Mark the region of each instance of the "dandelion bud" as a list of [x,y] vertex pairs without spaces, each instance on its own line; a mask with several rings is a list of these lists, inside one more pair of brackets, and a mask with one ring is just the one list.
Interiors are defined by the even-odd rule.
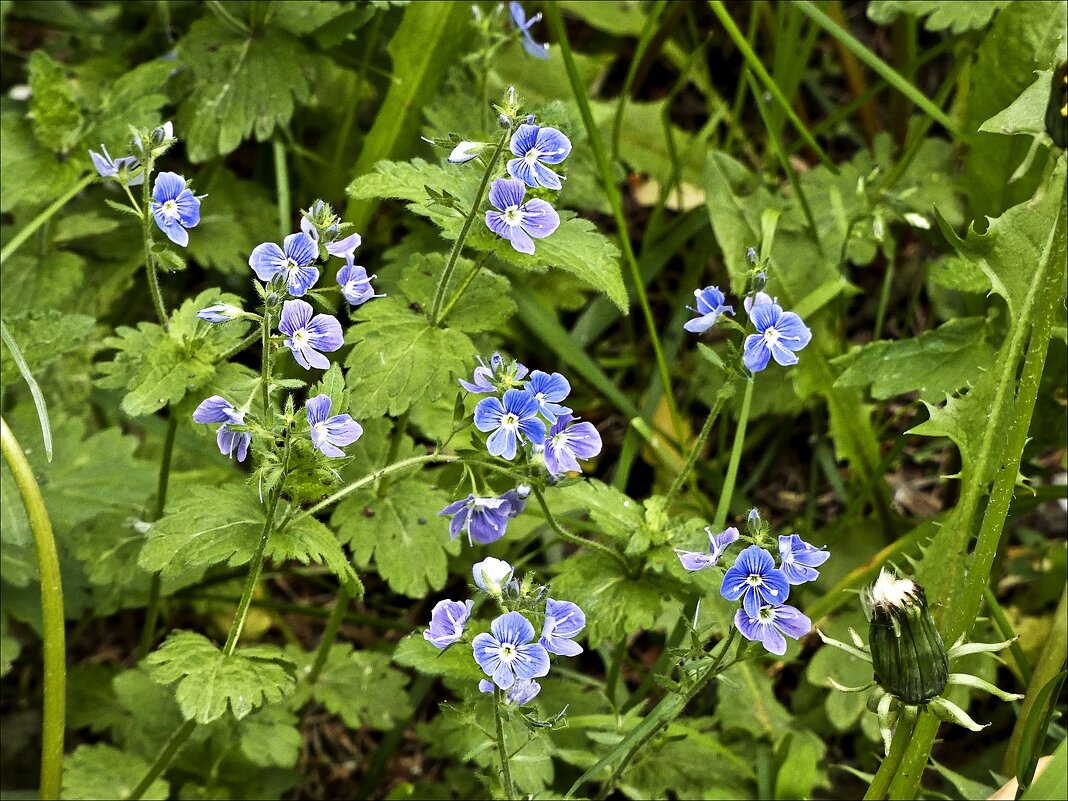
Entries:
[[949,679],[949,657],[929,611],[923,588],[910,579],[897,577],[891,572],[883,569],[876,583],[861,596],[870,623],[869,640],[875,678],[886,691],[906,704],[920,705],[941,694]]
[[1050,97],[1048,103],[1045,116],[1045,124],[1047,132],[1057,146],[1061,148],[1068,147],[1068,62],[1062,62],[1053,74]]

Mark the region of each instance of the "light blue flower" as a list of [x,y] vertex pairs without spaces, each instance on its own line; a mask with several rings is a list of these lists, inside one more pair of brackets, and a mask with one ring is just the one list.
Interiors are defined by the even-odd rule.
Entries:
[[685,330],[694,333],[702,333],[712,327],[721,314],[735,314],[732,306],[725,305],[725,296],[716,285],[694,291],[697,308],[686,307],[700,316],[684,323]]
[[[525,705],[531,701],[540,693],[541,687],[539,683],[533,680],[520,679],[516,681],[508,691],[505,697],[505,702],[519,706]],[[493,693],[495,689],[494,683],[485,679],[480,679],[478,686],[479,690],[484,693]]]
[[540,370],[536,370],[531,373],[529,381],[524,385],[524,390],[533,396],[538,403],[539,411],[550,424],[554,423],[558,416],[571,413],[572,409],[558,403],[567,398],[570,392],[570,384],[562,374],[554,372],[550,375]]
[[559,215],[551,205],[542,199],[534,198],[524,203],[526,188],[521,180],[500,178],[495,181],[489,190],[489,200],[494,209],[485,212],[485,222],[494,233],[510,242],[516,251],[532,255],[535,251],[533,239],[545,238],[554,232],[560,224]]
[[550,429],[544,444],[544,459],[547,470],[554,476],[569,472],[582,472],[578,459],[586,460],[597,456],[601,451],[602,441],[597,429],[589,422],[573,422],[571,414],[565,414],[557,418]]
[[752,641],[758,641],[771,653],[782,656],[786,650],[786,641],[783,634],[797,640],[811,631],[812,627],[810,619],[794,607],[784,604],[762,606],[754,614],[750,614],[744,607],[738,610],[735,617],[735,624],[744,637]]
[[201,402],[193,414],[193,420],[199,424],[222,423],[217,433],[217,445],[222,454],[232,458],[236,449],[237,462],[244,462],[251,440],[251,433],[230,430],[229,425],[244,425],[244,413],[235,408],[232,404],[221,396],[214,395]]
[[90,150],[88,152],[95,168],[101,177],[114,178],[118,181],[125,182],[127,186],[135,186],[143,184],[145,178],[143,170],[134,174],[141,166],[139,159],[133,156],[128,156],[112,159],[105,146],[101,144],[102,155]]
[[465,498],[452,502],[437,513],[441,516],[451,516],[450,527],[450,539],[454,539],[462,532],[468,533],[469,543],[489,544],[500,539],[505,535],[508,522],[516,513],[511,500],[504,496],[494,498],[486,497],[477,497],[472,493]]
[[726,571],[721,587],[721,596],[730,601],[736,601],[741,597],[743,607],[750,618],[756,618],[759,609],[764,606],[776,606],[786,601],[790,592],[790,585],[784,573],[775,566],[773,557],[759,546],[751,545],[741,552],[733,566]]
[[204,308],[197,312],[197,317],[212,323],[225,323],[244,315],[243,310],[232,304],[218,304]]
[[487,441],[487,448],[490,454],[509,460],[515,459],[518,443],[526,439],[538,446],[545,441],[545,424],[538,416],[538,403],[533,396],[523,390],[509,389],[504,393],[503,400],[495,397],[485,398],[478,403],[474,412],[475,426],[482,432],[492,432]]
[[704,528],[709,538],[709,552],[695,552],[678,549],[674,549],[685,569],[689,571],[698,571],[717,564],[730,544],[738,540],[740,536],[738,529],[732,526],[721,533],[714,535],[709,527]]
[[486,675],[490,676],[499,689],[508,690],[519,680],[530,680],[547,675],[550,666],[548,653],[544,646],[535,641],[535,628],[521,613],[513,611],[500,616],[491,623],[491,633],[479,633],[472,642],[474,658]]
[[181,176],[172,172],[162,172],[157,175],[153,188],[151,208],[156,224],[173,243],[183,247],[187,246],[189,237],[186,229],[197,226],[200,221],[200,199],[187,187],[186,180]]
[[583,652],[582,646],[572,640],[584,629],[586,621],[585,614],[577,604],[569,601],[557,601],[548,597],[546,604],[545,615],[541,637],[539,641],[549,653],[572,657]]
[[430,626],[423,634],[424,638],[439,649],[443,649],[462,639],[465,626],[473,607],[473,600],[468,600],[464,603],[448,600],[441,600],[433,607]]
[[313,264],[318,256],[318,248],[314,239],[303,231],[286,236],[282,248],[272,242],[262,243],[253,250],[247,262],[261,281],[268,282],[280,275],[287,287],[290,294],[295,297],[302,297],[318,280],[320,272]]
[[510,14],[514,24],[521,34],[522,45],[528,54],[541,59],[549,59],[548,44],[539,43],[535,41],[529,31],[532,26],[541,20],[543,14],[537,13],[528,20],[521,5],[513,0],[509,5]]
[[306,369],[316,368],[325,370],[329,368],[331,362],[319,351],[332,352],[341,348],[344,340],[340,323],[332,316],[324,314],[313,315],[313,307],[303,300],[289,300],[284,303],[279,326],[279,330],[288,337],[284,344],[291,350],[296,361]]
[[753,373],[764,370],[772,357],[782,366],[797,365],[798,359],[795,352],[803,349],[811,341],[811,332],[796,313],[786,312],[764,293],[758,293],[753,301],[746,300],[746,308],[758,333],[747,336],[744,343],[743,363]]
[[539,186],[555,190],[561,189],[562,185],[560,177],[545,165],[558,165],[570,154],[572,146],[570,140],[557,129],[524,123],[517,128],[510,141],[510,150],[517,158],[507,161],[507,171],[511,176],[524,182],[528,187],[535,188]]
[[486,365],[481,356],[476,357],[480,365],[475,368],[472,382],[459,378],[459,382],[464,389],[473,394],[485,394],[496,393],[499,388],[507,389],[521,386],[528,372],[528,368],[517,361],[507,363],[499,353],[494,353],[490,360],[490,364]]
[[320,394],[308,400],[306,404],[307,418],[310,429],[310,438],[314,447],[329,457],[342,457],[346,455],[338,446],[347,446],[357,441],[363,434],[363,427],[348,414],[330,416],[332,401],[328,395]]
[[819,576],[819,572],[815,568],[823,564],[830,556],[829,552],[811,545],[804,541],[796,534],[778,537],[781,568],[791,585],[797,585],[816,580]]
[[337,281],[341,288],[342,294],[351,306],[356,307],[375,297],[384,297],[384,295],[376,294],[370,280],[376,279],[376,275],[368,276],[365,269],[361,266],[353,264],[353,257],[350,253],[346,258],[346,265],[337,273]]

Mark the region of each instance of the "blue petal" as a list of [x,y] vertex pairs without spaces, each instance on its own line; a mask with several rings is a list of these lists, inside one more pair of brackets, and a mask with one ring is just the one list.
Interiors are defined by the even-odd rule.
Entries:
[[525,187],[522,181],[511,179],[500,178],[493,183],[489,191],[489,199],[492,205],[503,212],[510,207],[521,207],[525,194]]
[[519,126],[514,133],[510,141],[510,149],[513,154],[517,156],[522,157],[536,145],[539,133],[541,129],[536,125],[525,123]]
[[283,333],[291,336],[297,331],[308,326],[313,314],[313,307],[308,303],[301,300],[284,301],[283,309],[279,323],[279,330]]
[[521,228],[533,238],[544,238],[550,235],[559,227],[560,219],[555,209],[546,201],[539,199],[532,199],[522,206]]
[[810,330],[795,312],[784,312],[776,325],[776,330],[780,333],[782,345],[790,350],[795,351],[801,350],[810,342],[812,334]]
[[500,427],[504,413],[504,408],[499,399],[495,397],[482,399],[477,405],[474,411],[474,422],[479,431],[486,432],[492,431]]
[[776,325],[782,315],[782,311],[781,307],[774,303],[760,303],[752,306],[750,316],[757,330],[761,333]]
[[674,549],[684,569],[691,571],[697,571],[702,570],[715,564],[715,562],[709,553],[687,551],[680,549]]
[[196,227],[200,221],[200,211],[201,201],[190,190],[184,189],[175,200],[178,214],[178,219],[181,225],[186,228]]
[[328,418],[331,410],[332,402],[329,396],[325,394],[320,394],[306,401],[307,418],[309,425],[313,426],[317,424],[325,422]]
[[491,630],[495,638],[502,643],[507,643],[517,646],[532,642],[535,638],[535,629],[528,619],[519,612],[513,611],[497,617],[491,624]]
[[743,350],[743,361],[747,369],[754,373],[765,369],[771,357],[771,352],[762,334],[753,334],[746,337]]
[[249,265],[261,281],[268,282],[279,272],[283,269],[286,263],[286,258],[281,248],[273,242],[265,242],[255,247],[248,260]]
[[307,325],[308,332],[315,348],[322,351],[332,352],[341,348],[344,343],[344,338],[341,326],[338,320],[334,316],[323,314],[318,314]]
[[512,177],[521,181],[530,187],[535,187],[539,186],[539,182],[535,172],[534,166],[523,158],[516,158],[508,161],[506,167],[508,172]]
[[517,647],[517,656],[513,663],[513,668],[517,676],[521,679],[532,679],[544,676],[548,674],[550,667],[548,652],[541,643],[528,643]]
[[157,175],[154,184],[152,196],[157,203],[162,204],[170,200],[175,200],[182,191],[186,189],[186,182],[184,178],[177,174],[172,172],[162,172]]
[[569,139],[557,129],[549,127],[545,127],[540,129],[537,135],[537,146],[539,153],[539,161],[545,164],[556,165],[565,160],[571,151],[572,145]]
[[194,422],[203,424],[212,423],[228,422],[231,418],[230,410],[234,409],[232,404],[221,396],[214,395],[201,402],[192,415]]

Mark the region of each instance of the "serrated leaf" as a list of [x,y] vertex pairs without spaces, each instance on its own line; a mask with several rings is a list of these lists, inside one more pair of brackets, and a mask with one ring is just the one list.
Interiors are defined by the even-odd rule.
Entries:
[[917,390],[921,399],[934,403],[941,402],[961,388],[973,382],[991,363],[994,351],[985,338],[986,322],[981,318],[959,318],[914,337],[896,341],[875,341],[834,360],[836,366],[847,366],[834,385],[845,387],[870,387],[872,397],[882,400]]
[[[962,473],[973,473],[979,456],[983,436],[991,416],[996,387],[995,372],[988,371],[981,374],[974,385],[963,394],[949,398],[941,408],[925,402],[930,416],[928,420],[911,429],[910,433],[923,436],[944,436],[949,438],[958,446],[962,460]],[[985,484],[992,480],[997,464],[997,459],[989,461],[987,475],[975,479]],[[1000,453],[1004,445],[996,445],[993,453]],[[995,435],[1004,443],[1005,431]]]
[[285,127],[293,117],[296,102],[305,103],[309,97],[316,59],[297,39],[276,27],[266,26],[249,36],[222,25],[211,15],[194,22],[179,44],[179,59],[195,76],[195,88],[179,109],[177,128],[183,131],[189,159],[195,163],[232,152],[253,133],[259,141],[267,141],[278,127]]
[[31,91],[30,115],[34,123],[34,133],[39,143],[61,154],[67,154],[83,134],[83,117],[69,81],[62,66],[51,58],[44,49],[34,49],[29,58],[29,79]]
[[198,185],[198,192],[207,192],[208,198],[201,205],[201,221],[190,237],[188,252],[193,260],[220,272],[244,278],[249,275],[248,258],[253,249],[262,242],[273,241],[277,236],[277,218],[273,202],[259,183],[239,179],[228,170],[218,169],[204,186]]
[[413,668],[426,675],[447,677],[457,681],[475,683],[485,675],[474,659],[470,646],[459,644],[443,650],[437,648],[425,639],[421,629],[403,638],[398,644],[393,658],[396,663],[405,667]]
[[253,764],[260,767],[269,768],[273,767],[292,768],[296,767],[304,741],[297,716],[280,706],[265,706],[242,720],[239,725],[240,748],[243,755]]
[[889,24],[901,13],[924,19],[924,27],[930,31],[950,30],[954,35],[987,27],[996,12],[1009,4],[1009,0],[986,0],[982,2],[962,3],[947,3],[940,0],[873,0],[868,6],[867,12],[869,19],[879,24]]
[[[105,744],[99,743],[91,745],[82,745],[64,759],[62,798],[67,799],[85,799],[128,798],[148,771],[150,766],[148,761]],[[140,797],[162,801],[169,797],[169,785],[163,778],[155,780]]]
[[202,635],[187,631],[178,631],[171,634],[159,649],[144,659],[153,680],[164,685],[179,682],[174,693],[185,718],[203,724],[219,719],[229,711],[239,720],[265,703],[276,703],[294,691],[295,681],[293,666],[276,646],[260,645],[243,648],[228,656]]
[[135,328],[121,327],[116,330],[116,336],[105,339],[104,346],[118,350],[113,360],[99,365],[103,377],[96,383],[107,388],[123,388],[127,390],[122,402],[122,409],[128,414],[135,416],[150,414],[165,406],[177,404],[191,391],[207,383],[215,373],[218,358],[241,340],[249,328],[247,323],[235,320],[224,325],[215,325],[196,318],[197,311],[218,302],[238,305],[241,301],[236,296],[209,289],[194,298],[186,300],[172,316],[167,330],[155,323],[142,322]]
[[[220,487],[194,487],[188,494],[168,504],[167,514],[150,529],[138,560],[141,567],[152,572],[160,572],[165,578],[180,576],[184,571],[204,568],[224,563],[231,567],[247,564],[252,558],[265,524],[265,510],[249,487],[229,485]],[[266,550],[267,557],[277,562],[294,559],[304,564],[321,563],[329,567],[354,594],[361,595],[359,580],[334,534],[313,517],[303,516],[281,530],[272,532]]]
[[[626,314],[628,306],[627,294],[622,279],[618,249],[588,221],[562,210],[560,227],[550,236],[537,241],[535,254],[520,254],[506,241],[494,235],[481,220],[476,220],[466,241],[467,246],[479,251],[492,253],[500,259],[520,269],[538,271],[551,267],[567,271],[598,291],[603,292]],[[462,227],[464,215],[461,211],[433,202],[427,194],[427,186],[442,192],[447,190],[459,197],[461,209],[469,209],[478,190],[479,178],[476,171],[448,169],[415,158],[410,162],[378,162],[372,172],[353,181],[347,191],[353,199],[394,198],[409,201],[408,209],[437,223],[446,239],[455,240]]]
[[396,417],[424,397],[433,400],[454,387],[452,377],[468,372],[476,352],[471,340],[457,329],[432,327],[425,315],[414,311],[399,298],[383,298],[361,308],[359,323],[349,328],[348,340],[355,344],[346,361],[348,387],[354,416],[358,419],[377,417],[387,413]]
[[[294,703],[301,706],[311,698],[340,718],[348,728],[357,730],[365,726],[380,730],[387,730],[410,717],[413,711],[406,692],[408,677],[391,667],[389,657],[385,654],[368,651],[354,651],[352,645],[345,643],[332,646],[315,684],[304,682],[299,685]],[[297,665],[298,675],[306,674],[318,655],[314,652],[308,652],[291,645],[286,651],[287,656]]]
[[[483,267],[478,272],[451,309],[443,323],[447,327],[473,334],[491,330],[504,324],[516,312],[516,306],[510,295],[509,281]],[[408,263],[399,282],[399,288],[410,301],[417,303],[426,311],[431,308],[438,283],[444,271],[446,259],[442,254],[419,254]],[[444,296],[443,312],[454,297],[459,285],[465,281],[475,266],[471,259],[459,258]]]
[[448,577],[448,555],[460,552],[460,541],[450,541],[447,525],[436,515],[450,500],[444,493],[420,478],[403,478],[392,481],[380,495],[371,488],[353,493],[340,503],[334,512],[332,522],[341,540],[349,544],[355,562],[362,567],[372,564],[393,591],[412,597],[424,597],[427,591],[442,589]]

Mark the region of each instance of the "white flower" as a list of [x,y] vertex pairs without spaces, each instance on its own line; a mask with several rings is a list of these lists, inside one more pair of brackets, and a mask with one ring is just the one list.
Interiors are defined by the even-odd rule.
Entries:
[[503,587],[513,576],[513,567],[505,561],[492,557],[488,557],[473,566],[473,575],[476,585],[481,589],[493,595],[500,595]]

